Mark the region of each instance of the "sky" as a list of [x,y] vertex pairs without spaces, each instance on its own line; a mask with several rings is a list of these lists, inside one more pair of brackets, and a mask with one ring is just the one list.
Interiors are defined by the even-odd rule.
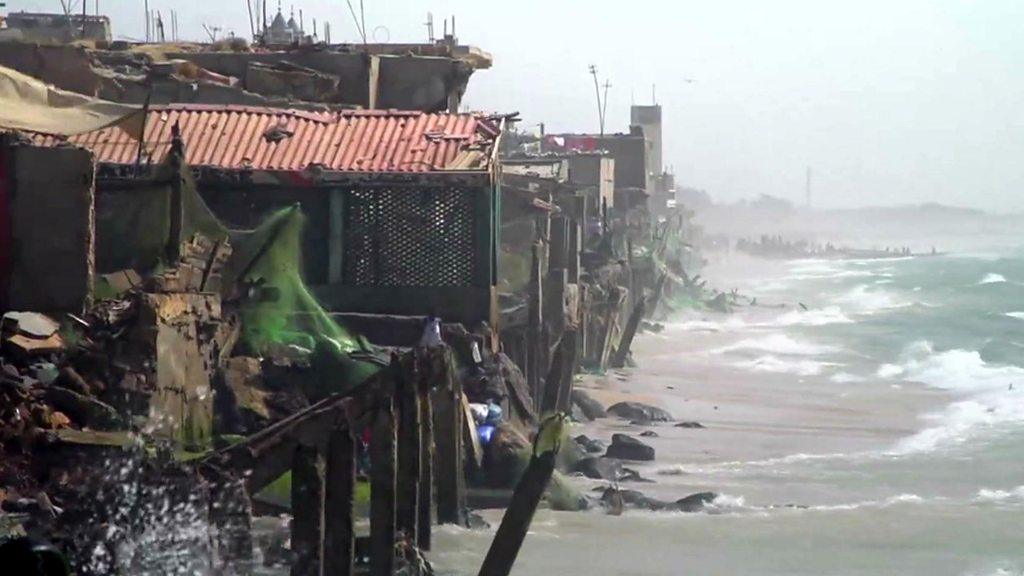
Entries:
[[[472,77],[465,103],[474,110],[521,113],[523,130],[535,130],[542,121],[549,132],[598,131],[598,114],[590,65],[596,65],[601,81],[609,80],[607,131],[628,131],[630,104],[656,101],[663,106],[665,163],[676,175],[677,184],[706,190],[724,203],[765,193],[803,203],[806,168],[813,168],[813,205],[828,208],[934,202],[999,211],[1024,211],[1024,3],[1019,0],[942,1],[938,0],[861,1],[727,0],[708,2],[637,0],[363,0],[371,41],[425,42],[427,13],[432,12],[438,36],[445,18],[455,17],[458,39],[491,52],[495,66]],[[182,37],[202,40],[204,23],[247,36],[249,28],[245,0],[149,0],[152,9],[177,10]],[[359,39],[345,0],[307,0],[293,4],[307,20],[331,21],[334,42]],[[143,0],[100,0],[101,10],[112,17],[115,37],[144,37]],[[60,5],[57,0],[7,0],[8,10],[51,10]]]

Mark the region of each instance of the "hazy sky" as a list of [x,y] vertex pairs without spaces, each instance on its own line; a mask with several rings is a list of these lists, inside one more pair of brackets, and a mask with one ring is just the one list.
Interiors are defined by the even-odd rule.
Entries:
[[[444,18],[455,14],[459,39],[493,53],[494,67],[473,77],[466,101],[474,109],[521,112],[525,129],[545,121],[549,131],[597,131],[596,102],[588,65],[596,64],[602,79],[610,80],[608,119],[610,130],[627,130],[630,102],[649,103],[653,83],[665,117],[665,163],[673,167],[680,184],[706,189],[721,201],[769,193],[802,202],[805,167],[813,166],[815,204],[821,206],[939,202],[992,209],[1024,209],[1024,2],[1018,0],[769,1],[537,0],[365,0],[367,26],[380,41],[424,41],[426,12],[433,12],[439,36]],[[177,8],[183,36],[199,39],[203,22],[248,34],[245,0],[149,0],[153,9]],[[345,0],[308,0],[301,4],[307,20],[332,21],[333,41],[357,39]],[[115,36],[143,37],[142,0],[101,0],[101,9],[113,17]],[[54,8],[58,0],[7,1],[9,10]]]

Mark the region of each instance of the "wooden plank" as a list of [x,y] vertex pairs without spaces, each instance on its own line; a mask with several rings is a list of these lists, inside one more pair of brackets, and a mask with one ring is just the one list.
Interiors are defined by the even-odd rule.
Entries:
[[553,356],[552,362],[545,381],[545,391],[542,404],[543,408],[542,414],[553,411],[565,411],[568,407],[568,399],[570,394],[577,357],[577,342],[575,329],[569,329],[564,332]]
[[325,479],[323,457],[315,447],[299,446],[294,453],[292,469],[291,499],[293,518],[291,530],[291,544],[293,555],[291,576],[322,576],[323,563]]
[[437,487],[437,514],[439,523],[465,525],[465,501],[464,454],[462,444],[463,413],[461,408],[462,394],[461,384],[457,376],[449,370],[445,386],[435,391],[434,410],[435,454],[434,464]]
[[392,576],[394,565],[394,552],[396,517],[396,437],[394,408],[390,398],[378,411],[374,420],[370,445],[371,468],[370,539],[370,575],[375,576]]
[[419,486],[421,459],[419,394],[417,388],[417,373],[413,367],[405,368],[398,366],[401,371],[396,386],[396,404],[398,411],[398,444],[397,451],[398,463],[397,482],[396,525],[398,530],[402,532],[415,544],[418,531],[417,527],[419,512]]
[[420,468],[417,531],[416,539],[420,549],[429,550],[432,544],[432,535],[434,488],[433,472],[434,468],[434,454],[433,409],[430,392],[432,381],[431,376],[421,370],[418,385],[420,416]]
[[328,576],[348,576],[353,573],[354,551],[355,547],[353,507],[356,478],[356,458],[355,443],[350,431],[346,428],[336,428],[329,438],[326,457],[326,478],[324,574]]
[[538,242],[533,245],[531,251],[532,256],[528,292],[528,316],[526,362],[526,376],[533,400],[535,410],[540,411],[542,372],[546,367],[542,367],[541,358],[541,334],[543,319],[542,305],[543,301],[542,279],[541,244]]
[[624,366],[633,340],[640,323],[645,313],[646,305],[646,296],[640,296],[628,320],[617,348],[611,360],[611,367],[620,368]]

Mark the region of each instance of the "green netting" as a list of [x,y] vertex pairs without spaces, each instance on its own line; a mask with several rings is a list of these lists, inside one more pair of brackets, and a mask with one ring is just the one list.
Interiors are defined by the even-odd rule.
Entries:
[[[359,361],[375,355],[370,346],[335,322],[310,293],[301,276],[301,236],[305,218],[297,205],[273,213],[257,229],[250,231],[230,231],[208,207],[199,194],[189,166],[182,164],[178,175],[181,179],[181,234],[175,245],[199,232],[215,242],[229,237],[234,250],[223,273],[224,297],[238,302],[241,319],[241,344],[250,354],[273,355],[292,345],[313,352],[314,366],[319,374],[319,389],[306,391],[316,396],[343,390],[366,379],[379,369],[379,363]],[[169,161],[158,167],[151,182],[127,193],[128,197],[101,226],[109,232],[105,233],[110,262],[120,265],[109,271],[131,267],[143,273],[164,267],[171,232],[170,220],[175,166]]]
[[326,344],[339,354],[348,354],[363,348],[359,341],[331,319],[310,293],[301,278],[301,234],[305,219],[297,205],[279,211],[270,216],[259,228],[243,237],[235,236],[238,242],[225,277],[226,285],[234,284],[249,291],[241,308],[244,341],[253,350],[262,351],[276,344],[295,345],[314,350],[318,344]]

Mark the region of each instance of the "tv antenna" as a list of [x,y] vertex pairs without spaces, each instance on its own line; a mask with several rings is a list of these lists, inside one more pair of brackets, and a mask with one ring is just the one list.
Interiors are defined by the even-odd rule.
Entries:
[[427,20],[424,25],[426,26],[428,33],[428,40],[431,44],[435,42],[434,26],[434,21],[432,13],[428,11],[427,16]]
[[203,27],[207,34],[210,39],[211,44],[217,42],[217,37],[218,33],[223,29],[218,26],[209,26],[204,23]]
[[362,39],[364,45],[367,45],[367,38],[365,26],[365,12],[363,2],[363,0],[360,0],[360,14],[357,15],[351,0],[346,0],[349,9],[355,25]]

